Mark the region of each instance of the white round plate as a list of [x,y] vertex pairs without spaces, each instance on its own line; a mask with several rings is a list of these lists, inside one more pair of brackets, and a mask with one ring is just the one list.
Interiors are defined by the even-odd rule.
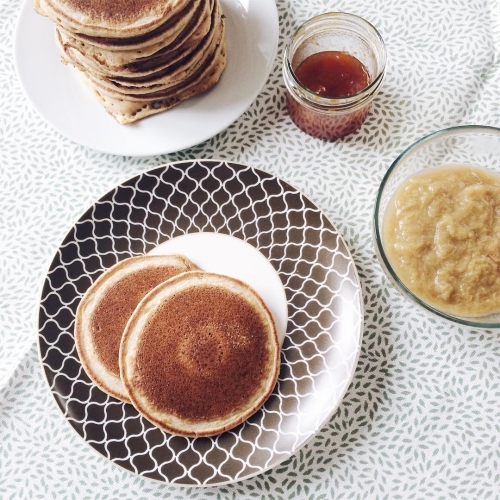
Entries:
[[154,255],[180,254],[185,256],[192,262],[205,271],[228,276],[239,280],[249,285],[257,292],[269,309],[275,322],[280,344],[282,345],[286,334],[287,318],[287,299],[280,277],[270,262],[255,247],[243,240],[229,235],[213,232],[200,232],[182,235],[161,243],[148,253]]
[[26,0],[22,8],[15,33],[14,48],[15,62],[18,75],[27,96],[41,116],[58,131],[72,141],[102,152],[128,156],[150,156],[174,152],[193,146],[210,138],[228,127],[250,106],[264,85],[272,68],[277,50],[279,29],[277,9],[274,0],[220,0],[226,18],[227,56],[227,66],[218,84],[203,94],[190,99],[170,110],[129,125],[119,125],[84,86],[75,68],[61,64],[59,53],[55,43],[54,28],[52,22],[34,12],[32,0]]

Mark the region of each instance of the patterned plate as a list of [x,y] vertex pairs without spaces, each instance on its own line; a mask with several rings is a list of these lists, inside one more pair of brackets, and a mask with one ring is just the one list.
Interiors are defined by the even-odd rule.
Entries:
[[[338,407],[354,373],[360,348],[363,315],[360,285],[354,263],[340,235],[317,207],[291,186],[267,173],[237,164],[207,160],[176,163],[144,173],[113,189],[86,212],[67,235],[51,265],[43,288],[39,317],[39,347],[41,360],[49,386],[66,419],[87,443],[118,465],[145,477],[182,485],[215,485],[237,481],[263,472],[289,457],[314,436]],[[138,414],[134,407],[106,395],[90,382],[80,364],[73,337],[75,311],[82,296],[93,281],[107,268],[126,257],[148,253],[165,241],[178,236],[204,231],[231,235],[247,242],[257,249],[269,260],[281,279],[288,303],[287,334],[283,344],[279,380],[271,397],[257,413],[242,425],[217,437],[192,439],[172,436],[158,429]]]

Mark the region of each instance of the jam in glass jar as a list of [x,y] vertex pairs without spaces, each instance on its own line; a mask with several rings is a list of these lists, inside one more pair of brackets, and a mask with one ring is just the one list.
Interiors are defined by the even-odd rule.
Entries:
[[356,131],[364,122],[369,112],[373,99],[381,87],[385,73],[386,57],[385,45],[379,33],[370,23],[355,15],[344,13],[328,13],[314,17],[302,25],[296,33],[285,51],[283,62],[283,75],[287,91],[286,99],[288,112],[293,122],[302,130],[312,136],[327,140],[332,140],[343,137]]

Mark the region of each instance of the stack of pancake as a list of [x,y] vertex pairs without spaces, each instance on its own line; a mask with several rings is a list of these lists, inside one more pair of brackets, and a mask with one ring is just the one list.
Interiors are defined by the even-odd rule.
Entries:
[[150,115],[167,110],[184,100],[207,90],[217,83],[225,67],[226,61],[225,26],[219,0],[34,0],[37,12],[50,18],[56,24],[56,42],[60,50],[63,62],[72,64],[79,70],[84,81],[102,103],[107,111],[121,124],[130,123]]
[[75,325],[75,342],[82,365],[89,376],[103,391],[135,406],[138,411],[150,421],[167,432],[188,437],[211,436],[230,429],[241,423],[258,410],[271,394],[278,376],[280,351],[275,324],[271,314],[258,294],[246,284],[232,278],[202,271],[181,255],[135,257],[122,261],[101,275],[89,289],[78,306]]

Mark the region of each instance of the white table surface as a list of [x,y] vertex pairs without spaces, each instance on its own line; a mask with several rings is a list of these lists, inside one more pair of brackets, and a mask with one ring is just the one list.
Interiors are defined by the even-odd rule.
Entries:
[[[421,136],[445,127],[464,124],[500,125],[500,2],[496,0],[344,0],[278,1],[280,20],[280,43],[274,69],[265,87],[248,111],[224,132],[197,147],[166,156],[134,159],[97,153],[73,143],[54,131],[32,108],[23,93],[14,71],[12,39],[20,4],[18,0],[0,2],[0,478],[0,498],[174,498],[271,498],[461,498],[500,498],[500,333],[456,326],[424,315],[419,309],[402,298],[388,282],[377,263],[371,237],[371,217],[376,192],[383,174],[400,152]],[[123,180],[159,165],[180,159],[216,157],[254,166],[278,176],[300,190],[327,214],[352,251],[361,278],[365,308],[365,327],[362,352],[352,384],[337,412],[308,446],[274,470],[233,485],[205,489],[181,488],[137,477],[107,461],[81,440],[65,421],[45,383],[38,358],[36,319],[40,283],[59,244],[78,217],[98,198]],[[389,58],[386,82],[363,129],[345,140],[329,143],[310,138],[295,128],[286,113],[280,63],[284,44],[301,23],[316,14],[339,9],[363,16],[378,28],[386,42]]]

